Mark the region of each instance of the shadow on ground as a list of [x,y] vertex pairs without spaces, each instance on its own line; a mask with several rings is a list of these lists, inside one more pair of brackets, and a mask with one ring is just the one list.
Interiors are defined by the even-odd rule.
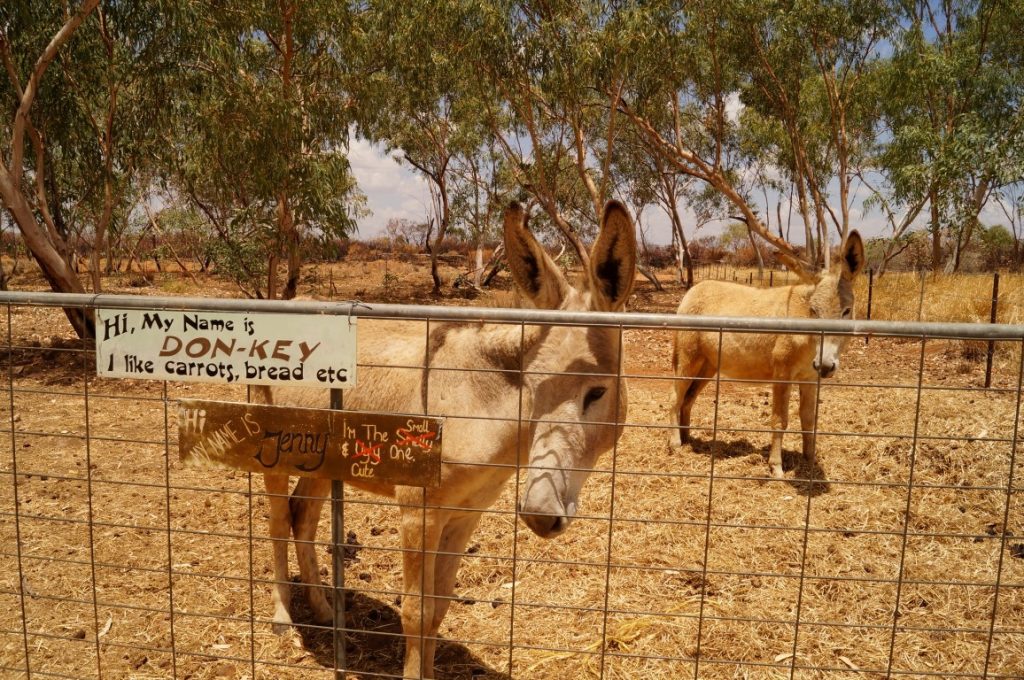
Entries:
[[[401,635],[400,614],[391,603],[349,591],[346,598],[346,669],[352,672],[347,678],[364,677],[402,677],[405,642]],[[438,645],[435,663],[437,680],[512,680],[507,673],[490,668],[463,645],[442,639]],[[303,588],[297,587],[293,589],[292,612],[304,647],[313,654],[317,663],[327,668],[335,667],[334,644],[334,631],[327,627],[311,625],[312,615],[306,604]],[[449,616],[456,615],[460,603],[454,602]]]
[[[816,458],[809,461],[799,452],[783,449],[783,469],[785,473],[792,473],[792,477],[788,476],[782,481],[804,496],[817,497],[830,491],[830,486],[823,471]],[[749,440],[717,441],[692,438],[684,449],[690,448],[695,453],[711,457],[717,460],[746,457],[756,455],[761,456],[764,460],[764,476],[766,480],[773,481],[770,476],[767,462],[768,450],[761,447],[755,447]]]

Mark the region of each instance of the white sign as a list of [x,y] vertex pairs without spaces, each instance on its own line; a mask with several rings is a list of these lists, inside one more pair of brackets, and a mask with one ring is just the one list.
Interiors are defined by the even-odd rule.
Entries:
[[299,385],[338,388],[354,387],[356,378],[356,319],[349,317],[298,315],[271,313],[200,312],[98,309],[96,316],[96,342],[97,372],[99,376],[184,381],[292,386]]

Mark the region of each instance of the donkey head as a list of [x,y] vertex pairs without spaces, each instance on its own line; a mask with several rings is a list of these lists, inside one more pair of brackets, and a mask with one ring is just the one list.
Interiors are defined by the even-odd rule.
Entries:
[[[622,430],[627,404],[625,382],[619,378],[622,359],[618,327],[576,327],[533,327],[524,363],[527,374],[524,386],[523,416],[530,421],[525,428],[520,458],[527,465],[523,492],[518,504],[523,521],[539,536],[552,537],[564,531],[575,514],[580,489],[601,454],[612,447]],[[510,271],[518,288],[535,307],[576,311],[617,311],[623,308],[631,292],[635,276],[636,244],[633,223],[624,206],[611,200],[604,209],[600,233],[590,253],[591,264],[581,287],[571,286],[526,227],[526,212],[514,203],[505,216],[505,242]]]
[[[850,232],[839,256],[839,273],[822,276],[817,282],[810,299],[810,314],[812,318],[833,319],[853,319],[854,298],[853,283],[855,276],[862,272],[865,266],[865,256],[863,243],[858,231]],[[814,371],[822,378],[830,378],[838,369],[840,355],[848,342],[848,336],[824,336],[819,349],[816,353],[813,362]]]

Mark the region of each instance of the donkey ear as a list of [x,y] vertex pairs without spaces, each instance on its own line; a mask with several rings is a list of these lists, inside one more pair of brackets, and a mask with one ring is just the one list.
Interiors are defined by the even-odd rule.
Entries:
[[864,247],[862,239],[858,231],[854,230],[849,233],[844,247],[840,256],[842,269],[841,276],[846,279],[851,279],[858,274],[862,272],[866,264],[866,260]]
[[607,203],[604,210],[600,232],[591,252],[590,282],[594,298],[594,309],[606,311],[621,310],[630,296],[634,284],[636,269],[636,241],[634,224],[626,208],[620,202],[612,200]]
[[534,307],[544,309],[558,309],[567,294],[568,285],[558,268],[527,228],[527,219],[525,209],[517,202],[512,202],[506,210],[504,218],[504,234],[507,262],[514,281],[519,290],[530,300]]

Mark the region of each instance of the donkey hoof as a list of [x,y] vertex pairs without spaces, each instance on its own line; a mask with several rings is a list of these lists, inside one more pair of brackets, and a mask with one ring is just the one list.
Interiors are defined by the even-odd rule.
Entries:
[[776,479],[783,479],[784,475],[783,470],[781,465],[772,465],[772,476]]
[[325,601],[322,604],[312,605],[313,617],[315,622],[320,625],[324,625],[333,623],[334,617],[334,608]]

